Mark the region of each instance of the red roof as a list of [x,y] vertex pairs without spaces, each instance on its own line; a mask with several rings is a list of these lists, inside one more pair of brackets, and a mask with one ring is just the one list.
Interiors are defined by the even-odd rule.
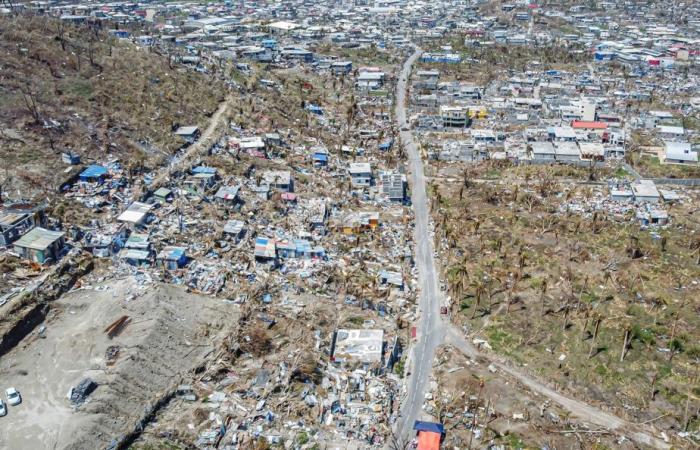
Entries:
[[418,435],[418,441],[417,450],[439,450],[440,446],[441,434],[435,432],[421,431]]
[[593,121],[573,121],[571,126],[575,129],[608,129],[608,124],[603,122]]

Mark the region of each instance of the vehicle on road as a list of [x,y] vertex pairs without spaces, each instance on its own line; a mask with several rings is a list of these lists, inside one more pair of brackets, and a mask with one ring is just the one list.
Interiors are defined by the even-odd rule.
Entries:
[[7,413],[7,408],[3,400],[1,398],[0,401],[0,417],[5,416]]
[[443,315],[447,315],[448,311],[447,307],[445,306],[441,306],[440,310],[440,314]]
[[22,401],[20,393],[13,387],[11,387],[5,390],[7,398],[9,404],[13,406],[19,405]]
[[409,127],[408,126],[404,126],[400,128],[402,129],[400,130],[405,131],[410,131]]

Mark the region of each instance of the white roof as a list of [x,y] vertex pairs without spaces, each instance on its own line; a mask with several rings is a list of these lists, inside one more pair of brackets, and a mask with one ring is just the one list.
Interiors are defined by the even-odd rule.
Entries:
[[141,223],[144,219],[146,215],[150,210],[153,206],[140,202],[133,202],[123,213],[118,216],[117,220],[123,222],[127,222],[137,224]]
[[580,153],[586,155],[592,155],[603,156],[605,153],[603,144],[599,143],[589,142],[579,142]]
[[561,127],[554,127],[553,130],[555,137],[560,138],[576,138],[576,134],[574,129],[572,127],[568,126],[565,126]]
[[239,147],[245,149],[252,148],[264,148],[265,144],[262,138],[258,136],[252,137],[245,137],[240,139]]
[[630,184],[635,197],[661,197],[656,187],[654,182],[651,180],[638,180],[640,181]]
[[665,158],[670,159],[683,161],[698,162],[698,156],[697,152],[693,151],[690,143],[684,142],[665,142]]
[[271,23],[268,25],[270,28],[274,28],[280,30],[287,31],[295,29],[299,27],[299,25],[295,23],[286,21],[279,21]]
[[534,154],[555,154],[554,146],[551,142],[545,141],[540,142],[532,142],[531,144],[532,150]]
[[657,127],[657,128],[660,133],[669,134],[679,135],[683,135],[684,133],[684,127],[672,126],[661,125]]
[[354,173],[371,173],[371,167],[370,163],[351,163],[348,170],[351,174]]
[[580,151],[577,142],[558,142],[555,149],[556,155],[576,156],[580,155]]
[[198,131],[198,127],[196,126],[182,126],[184,127],[179,127],[175,132],[176,135],[187,136],[191,135]]
[[359,329],[353,330],[343,329],[339,329],[337,333],[334,357],[341,359],[344,357],[369,363],[381,361],[382,355],[383,340],[384,330],[373,330]]
[[358,75],[358,80],[363,81],[378,81],[383,79],[385,75],[384,72],[363,72]]

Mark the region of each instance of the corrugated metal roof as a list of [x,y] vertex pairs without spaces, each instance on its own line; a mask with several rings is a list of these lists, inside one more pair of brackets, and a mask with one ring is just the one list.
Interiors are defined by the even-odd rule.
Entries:
[[64,236],[64,232],[48,230],[40,227],[36,227],[27,233],[14,243],[15,246],[37,250],[45,250],[55,242]]

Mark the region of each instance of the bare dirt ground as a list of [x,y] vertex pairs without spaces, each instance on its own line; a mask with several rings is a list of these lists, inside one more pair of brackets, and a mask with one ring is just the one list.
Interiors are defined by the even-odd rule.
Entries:
[[[143,414],[146,406],[159,398],[214,349],[219,331],[237,322],[237,313],[233,306],[208,298],[190,294],[179,288],[150,284],[140,285],[134,277],[95,287],[76,290],[56,301],[47,321],[45,339],[33,334],[0,360],[0,376],[3,388],[14,386],[22,393],[24,403],[11,409],[8,415],[0,420],[0,448],[16,449],[65,448],[103,448],[116,438],[130,431]],[[89,376],[99,385],[83,405],[74,409],[67,398],[70,388]],[[129,316],[131,321],[120,334],[110,340],[104,331],[107,326],[123,315]],[[119,346],[119,353],[113,365],[108,365],[105,353],[109,346]]]
[[[607,426],[601,426],[594,420],[580,420],[581,415],[570,413],[570,406],[563,407],[549,399],[547,393],[523,390],[521,384],[503,378],[500,364],[496,370],[485,356],[476,352],[467,357],[461,345],[446,345],[439,348],[434,367],[435,378],[427,405],[435,418],[444,423],[447,430],[446,447],[461,448],[470,441],[473,448],[484,448],[488,445],[503,445],[507,448],[537,448],[545,444],[550,448],[614,448],[627,449],[640,448],[622,432],[610,431]],[[665,445],[661,443],[653,448],[661,448]],[[470,429],[477,430],[472,437]],[[459,341],[452,338],[447,341]]]

